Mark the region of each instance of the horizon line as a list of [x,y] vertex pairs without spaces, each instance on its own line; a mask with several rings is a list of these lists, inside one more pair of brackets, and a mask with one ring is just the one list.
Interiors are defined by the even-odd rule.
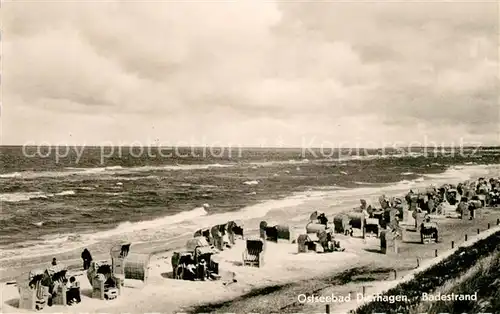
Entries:
[[438,146],[440,145],[428,146],[399,145],[396,147],[392,146],[374,147],[351,146],[341,147],[317,147],[309,146],[311,147],[297,146],[249,146],[241,145],[215,146],[207,145],[185,146],[174,146],[152,145],[144,145],[140,146],[128,145],[82,145],[78,144],[64,145],[65,144],[57,145],[30,145],[8,144],[0,144],[0,147],[25,147],[29,148],[36,147],[52,148],[59,147],[74,147],[72,148],[89,147],[95,148],[104,147],[141,148],[178,148],[209,148],[244,149],[333,149],[337,150],[348,149],[368,149],[372,150],[381,149],[394,149],[417,148],[421,149],[430,148],[438,149],[449,148],[500,148],[500,145],[476,145]]

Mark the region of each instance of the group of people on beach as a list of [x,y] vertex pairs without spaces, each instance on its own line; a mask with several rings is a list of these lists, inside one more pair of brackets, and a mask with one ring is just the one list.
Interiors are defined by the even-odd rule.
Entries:
[[[80,287],[79,283],[74,276],[70,276],[69,281],[66,277],[65,272],[60,276],[54,276],[49,284],[49,294],[48,305],[52,306],[54,300],[58,295],[62,289],[59,289],[63,286],[67,287],[66,288],[66,299],[67,305],[72,305],[81,302]],[[53,257],[51,264],[54,270],[58,265],[57,259]]]
[[[474,219],[474,211],[481,207],[490,206],[496,206],[500,205],[500,178],[479,178],[479,180],[462,182],[456,185],[450,184],[445,184],[440,187],[432,186],[419,191],[410,190],[403,198],[381,196],[378,201],[383,209],[377,209],[369,204],[365,199],[360,199],[360,205],[357,211],[362,212],[366,218],[376,218],[378,214],[388,208],[395,208],[400,210],[401,215],[397,215],[396,223],[402,218],[403,206],[405,200],[413,212],[423,212],[427,214],[441,214],[443,204],[447,204],[452,206],[456,206],[456,211],[461,216],[468,210],[470,213],[470,219]],[[206,259],[201,257],[195,264],[193,257],[183,256],[176,271],[182,271],[178,275],[185,280],[205,280],[211,278]],[[50,305],[61,289],[58,288],[64,284],[67,288],[67,304],[70,305],[81,302],[80,289],[79,283],[73,275],[68,280],[64,277],[53,281],[49,291],[50,295],[49,302]],[[88,270],[92,262],[92,255],[86,247],[81,254],[84,270]],[[317,218],[319,223],[323,224],[327,224],[327,218],[320,215]],[[57,266],[57,261],[55,257],[52,261],[52,266]]]
[[203,257],[197,264],[192,258],[188,257],[182,261],[181,265],[176,270],[182,270],[180,275],[180,279],[193,281],[196,280],[200,280],[202,281],[210,279],[210,274],[208,270],[207,263]]
[[[423,212],[427,214],[443,214],[443,207],[447,205],[456,206],[456,212],[460,217],[469,211],[469,219],[473,219],[478,208],[488,206],[496,206],[500,205],[500,178],[491,178],[488,180],[484,178],[477,179],[479,180],[462,182],[456,185],[452,184],[445,184],[438,188],[432,185],[421,191],[410,190],[405,199],[411,210],[415,212]],[[397,197],[389,198],[384,195],[378,198],[382,209],[389,208],[395,208],[400,209],[402,216],[403,200]],[[366,200],[360,199],[360,206],[358,210],[364,214],[366,218],[374,218],[377,213],[377,209],[367,204]]]
[[[80,285],[74,276],[71,276],[68,281],[65,275],[61,277],[55,278],[49,286],[49,296],[48,305],[52,306],[53,301],[57,296],[60,290],[60,286],[66,286],[66,295],[67,305],[71,305],[76,304],[81,302]],[[88,270],[92,261],[92,256],[89,250],[86,248],[82,251],[81,257],[83,261],[83,269]],[[56,258],[53,258],[51,264],[53,268],[57,267],[58,263]]]

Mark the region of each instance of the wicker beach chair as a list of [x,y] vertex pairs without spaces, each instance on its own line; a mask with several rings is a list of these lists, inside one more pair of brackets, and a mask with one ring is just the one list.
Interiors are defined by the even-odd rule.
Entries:
[[366,233],[368,236],[371,235],[378,237],[379,237],[381,229],[379,222],[379,219],[375,218],[366,218],[366,226],[365,224]]
[[338,233],[346,235],[351,233],[350,221],[349,217],[345,214],[340,214],[333,217],[334,230],[337,234]]
[[18,287],[18,291],[20,296],[19,303],[19,308],[29,310],[42,310],[46,306],[49,295],[49,287],[43,285],[42,282],[45,275],[45,270],[31,270],[27,277],[25,276],[16,280]]
[[113,246],[110,251],[112,262],[112,270],[113,276],[117,278],[122,287],[125,279],[139,280],[145,282],[147,281],[149,271],[149,264],[151,256],[150,254],[144,254],[133,252],[131,242],[126,244],[121,244]]
[[264,264],[264,244],[263,240],[259,239],[247,239],[246,244],[246,248],[243,254],[243,265],[246,266],[262,267]]

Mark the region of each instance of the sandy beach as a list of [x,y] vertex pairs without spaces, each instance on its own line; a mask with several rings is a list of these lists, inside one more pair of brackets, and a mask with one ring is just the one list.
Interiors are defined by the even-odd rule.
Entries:
[[[440,242],[433,244],[421,245],[418,234],[410,234],[406,243],[400,243],[399,254],[395,256],[380,254],[380,240],[376,238],[361,239],[355,233],[354,237],[335,235],[345,251],[321,254],[313,253],[297,253],[297,244],[268,242],[264,257],[265,266],[258,268],[241,266],[245,242],[239,239],[234,247],[220,252],[216,257],[222,277],[219,281],[194,282],[171,279],[171,258],[173,251],[182,249],[198,226],[227,222],[235,215],[231,212],[206,216],[198,219],[197,223],[178,224],[178,236],[132,244],[134,252],[152,254],[149,277],[146,283],[127,279],[122,293],[116,300],[106,301],[91,298],[91,286],[82,269],[79,249],[68,250],[53,255],[45,254],[30,256],[24,255],[3,260],[0,265],[1,295],[0,310],[5,313],[24,312],[18,308],[19,295],[15,280],[21,276],[26,276],[31,269],[49,266],[52,255],[68,267],[69,274],[77,277],[82,287],[82,302],[72,306],[59,306],[45,307],[41,313],[99,313],[190,312],[194,313],[217,312],[256,312],[260,313],[279,312],[323,311],[324,304],[302,304],[297,300],[300,294],[344,294],[374,291],[389,284],[394,280],[414,271],[418,264],[422,265],[435,257],[436,249],[439,254],[450,250],[452,240],[456,247],[463,243],[467,234],[470,242],[477,231],[486,231],[488,223],[492,229],[500,215],[498,208],[482,208],[474,220],[463,220],[447,218],[436,218],[440,231]],[[466,178],[498,174],[497,166],[472,166],[468,168],[451,168],[443,173],[426,178],[400,182],[383,186],[367,186],[351,189],[331,189],[311,191],[280,200],[273,200],[243,209],[238,215],[249,218],[243,220],[246,236],[257,235],[260,221],[288,224],[298,234],[305,233],[305,227],[313,210],[323,211],[331,219],[334,215],[357,206],[361,197],[376,205],[379,195],[399,196],[411,189],[418,189],[434,184],[457,182]],[[96,260],[109,260],[109,248],[112,244],[124,240],[110,237],[110,241],[88,246]],[[332,303],[331,311],[342,311],[354,304]],[[153,230],[137,230],[154,234]]]
[[[443,287],[490,262],[500,241],[500,232],[469,250],[463,245],[500,228],[500,188],[498,20],[500,6],[494,1],[330,1],[255,1],[19,0],[2,3],[1,43],[0,228],[0,313],[138,313],[327,313],[406,312],[426,305],[420,296],[437,290],[475,290],[459,283],[451,289]],[[374,302],[357,309],[372,293],[413,294],[412,300],[389,305]],[[479,312],[497,312],[499,295],[478,290]],[[484,273],[468,285],[494,292]],[[461,251],[430,269],[424,268],[459,247]],[[423,273],[388,292],[383,291],[418,271]],[[305,297],[340,297],[330,301],[306,301]]]
[[[483,209],[477,219],[470,221],[443,218],[438,221],[441,241],[435,244],[401,243],[400,252],[396,257],[378,253],[380,246],[379,240],[374,238],[363,239],[338,235],[337,238],[346,251],[322,254],[312,253],[297,254],[297,244],[267,242],[265,254],[265,266],[260,268],[245,267],[241,266],[244,241],[238,240],[235,246],[220,253],[217,259],[220,263],[222,277],[221,281],[194,282],[171,279],[170,251],[154,255],[150,264],[150,275],[146,284],[139,281],[127,280],[121,296],[117,300],[105,301],[90,298],[91,287],[82,270],[75,270],[70,272],[80,280],[82,287],[82,302],[78,305],[45,307],[41,312],[54,313],[60,312],[77,313],[136,313],[153,312],[170,313],[178,311],[199,312],[202,305],[213,304],[204,308],[211,312],[253,312],[266,313],[274,311],[284,312],[317,311],[325,304],[301,304],[297,300],[298,295],[313,292],[323,295],[335,294],[360,293],[364,286],[367,293],[378,283],[378,288],[394,279],[394,269],[398,278],[416,269],[418,257],[421,265],[435,257],[435,251],[444,252],[450,249],[451,241],[457,246],[465,240],[464,235],[468,234],[470,242],[479,229],[485,231],[489,222],[491,229],[500,217],[500,211],[496,209]],[[1,312],[23,312],[17,308],[19,295],[15,283],[2,283],[2,293]],[[332,278],[354,268],[364,270],[343,284],[337,285]],[[348,305],[334,302],[331,306],[332,311],[340,311]],[[237,281],[233,283],[233,274]]]

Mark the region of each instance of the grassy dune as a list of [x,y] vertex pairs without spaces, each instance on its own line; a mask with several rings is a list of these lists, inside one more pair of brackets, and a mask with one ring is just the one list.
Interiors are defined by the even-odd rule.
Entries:
[[[472,309],[485,307],[497,311],[500,307],[498,290],[492,290],[500,285],[500,274],[498,270],[499,265],[498,256],[498,248],[500,244],[500,231],[477,242],[470,247],[460,248],[453,254],[439,263],[416,275],[412,280],[402,283],[384,294],[389,296],[406,295],[409,301],[390,303],[380,301],[375,301],[367,304],[357,309],[356,314],[381,313],[417,313],[421,312],[438,313],[457,313],[453,309],[454,305],[459,312],[464,312],[467,308]],[[450,288],[451,292],[459,291],[464,294],[478,293],[478,301],[449,301],[426,304],[422,304],[422,293],[434,294],[454,281]],[[417,311],[421,307],[429,306],[433,310]],[[492,255],[496,256],[488,261]],[[444,309],[451,306],[451,310]],[[461,283],[460,278],[464,278]],[[480,263],[477,261],[485,261]]]
[[478,296],[477,301],[448,301],[422,302],[418,308],[418,312],[435,313],[457,313],[461,312],[474,313],[497,313],[500,309],[500,245],[497,250],[489,256],[480,260],[477,264],[461,277],[446,284],[435,291],[436,293],[447,294],[460,294],[465,295],[477,292]]

